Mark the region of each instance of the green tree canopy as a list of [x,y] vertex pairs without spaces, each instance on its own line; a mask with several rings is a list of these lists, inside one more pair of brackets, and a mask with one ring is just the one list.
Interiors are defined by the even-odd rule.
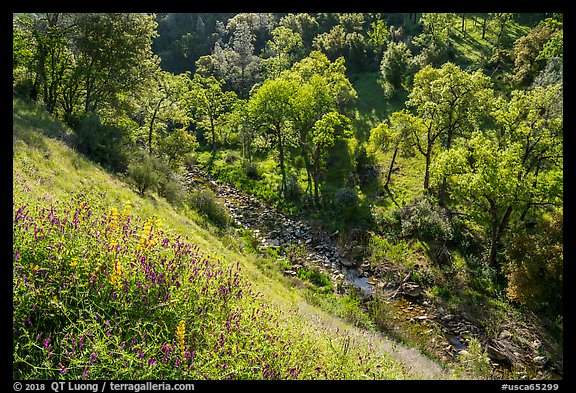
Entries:
[[282,179],[280,193],[283,197],[286,187],[285,150],[290,128],[290,121],[292,113],[292,107],[291,100],[297,88],[295,83],[282,78],[272,79],[266,80],[255,92],[250,98],[248,105],[248,109],[255,122],[259,127],[272,134],[275,140],[275,144],[279,154],[279,163]]
[[200,127],[210,131],[211,135],[211,147],[213,154],[216,147],[218,121],[223,113],[231,108],[237,98],[236,94],[232,91],[223,91],[224,80],[217,80],[214,76],[205,77],[197,73],[193,77],[191,89],[190,101],[194,115]]
[[[450,149],[455,138],[468,136],[473,130],[477,130],[481,124],[488,116],[491,107],[493,92],[490,79],[479,70],[469,74],[453,63],[446,63],[438,69],[427,65],[414,76],[413,88],[409,95],[407,105],[415,109],[419,117],[426,122],[425,144],[423,138],[417,138],[416,143],[418,149],[426,158],[424,189],[429,189],[428,177],[429,167],[433,154],[436,141],[441,142],[441,149]],[[445,184],[443,184],[441,192],[441,199],[444,199]]]

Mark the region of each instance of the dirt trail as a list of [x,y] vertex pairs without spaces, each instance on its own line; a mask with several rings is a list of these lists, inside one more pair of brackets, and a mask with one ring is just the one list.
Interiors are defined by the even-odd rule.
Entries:
[[[409,375],[409,379],[420,380],[443,380],[450,379],[452,372],[445,369],[439,364],[427,357],[421,354],[417,349],[408,347],[394,341],[380,333],[367,331],[362,329],[353,327],[346,332],[352,336],[362,336],[374,344],[373,353],[379,353],[384,352],[390,356],[395,362],[400,363]],[[337,317],[327,314],[325,314],[321,319],[324,328],[336,332],[340,327],[342,323]],[[299,312],[310,319],[316,317],[317,310],[307,303],[301,303],[298,307]]]

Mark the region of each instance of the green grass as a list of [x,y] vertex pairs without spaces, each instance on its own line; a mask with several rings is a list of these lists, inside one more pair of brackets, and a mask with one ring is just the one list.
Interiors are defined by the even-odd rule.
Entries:
[[405,108],[408,92],[402,88],[398,90],[388,99],[384,96],[384,91],[380,83],[381,76],[380,72],[369,72],[356,75],[352,81],[355,89],[358,95],[355,108],[355,115],[353,119],[354,136],[360,143],[364,143],[368,141],[370,130],[386,119],[392,113]]
[[[475,67],[479,66],[491,56],[495,43],[495,38],[493,33],[487,31],[484,39],[482,39],[482,17],[475,18],[480,22],[475,25],[472,15],[468,14],[465,18],[465,32],[463,33],[461,29],[461,19],[457,18],[454,23],[452,33],[453,31],[452,42],[454,45],[456,63],[463,68],[471,66]],[[529,26],[523,25],[515,21],[510,21],[505,29],[503,41],[511,45],[518,38],[528,33],[530,28]]]
[[59,136],[71,132],[32,105],[14,99],[13,158],[13,309],[13,378],[18,379],[402,379],[413,376],[393,359],[373,336],[307,303],[302,292],[262,273],[252,252],[242,253],[242,241],[217,229],[196,224],[200,219],[194,211],[176,209],[154,193],[144,199],[122,181],[74,151]]

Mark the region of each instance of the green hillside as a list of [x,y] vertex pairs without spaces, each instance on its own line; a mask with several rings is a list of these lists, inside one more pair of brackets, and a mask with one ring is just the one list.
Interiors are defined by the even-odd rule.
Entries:
[[392,379],[421,378],[426,372],[411,371],[396,357],[384,349],[385,337],[353,327],[305,302],[302,293],[262,274],[255,259],[262,257],[244,253],[238,240],[228,235],[216,236],[214,227],[208,226],[192,211],[178,211],[155,194],[143,199],[123,182],[69,147],[70,130],[33,104],[14,99],[13,130],[14,304],[14,379],[21,379],[306,379]]

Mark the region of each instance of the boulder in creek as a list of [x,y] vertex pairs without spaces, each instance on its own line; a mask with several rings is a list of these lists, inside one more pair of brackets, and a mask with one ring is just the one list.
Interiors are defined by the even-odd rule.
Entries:
[[486,352],[489,358],[495,361],[500,362],[505,362],[509,364],[514,364],[517,360],[515,355],[510,346],[509,342],[504,341],[500,340],[490,339],[487,346]]
[[401,284],[402,293],[404,294],[411,297],[416,297],[420,296],[423,292],[422,288],[417,283],[411,282],[405,282]]
[[341,264],[347,267],[351,267],[354,266],[354,261],[347,258],[341,258],[340,261]]

